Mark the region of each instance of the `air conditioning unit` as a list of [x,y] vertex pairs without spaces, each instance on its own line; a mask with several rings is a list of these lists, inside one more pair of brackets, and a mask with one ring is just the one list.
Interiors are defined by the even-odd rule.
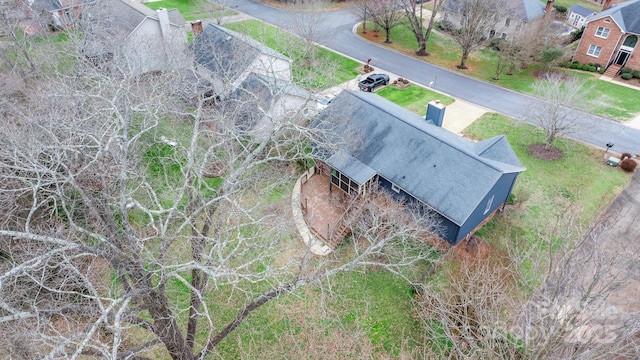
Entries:
[[618,166],[621,160],[615,157],[609,157],[606,162],[607,165],[614,166],[614,167]]

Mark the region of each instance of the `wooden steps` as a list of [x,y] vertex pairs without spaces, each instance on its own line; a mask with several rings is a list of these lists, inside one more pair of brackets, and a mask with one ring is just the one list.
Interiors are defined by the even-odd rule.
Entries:
[[606,70],[603,75],[611,78],[615,77],[621,69],[623,67],[619,65],[611,64]]

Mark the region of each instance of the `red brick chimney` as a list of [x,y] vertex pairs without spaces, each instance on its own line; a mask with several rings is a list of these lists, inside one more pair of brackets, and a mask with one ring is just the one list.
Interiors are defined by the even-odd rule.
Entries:
[[545,10],[545,14],[550,14],[553,9],[553,6],[554,0],[548,0],[546,4]]
[[612,0],[605,0],[604,4],[603,5],[602,10],[605,10],[609,8],[613,5],[614,1]]
[[197,21],[192,21],[191,24],[193,35],[195,37],[199,35],[199,34],[203,32],[203,25],[201,20],[195,20]]

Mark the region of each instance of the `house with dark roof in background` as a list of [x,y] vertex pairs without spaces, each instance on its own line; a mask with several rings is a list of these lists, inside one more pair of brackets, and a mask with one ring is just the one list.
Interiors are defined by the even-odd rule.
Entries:
[[256,141],[260,142],[273,136],[273,132],[280,128],[281,122],[295,121],[299,123],[317,114],[316,102],[311,101],[311,96],[309,92],[288,81],[256,73],[249,73],[241,83],[226,96],[216,105],[224,112],[236,115],[227,117],[227,120],[235,122],[225,126],[230,127],[235,127],[239,133],[244,133],[253,137]]
[[198,77],[209,83],[216,96],[223,97],[241,84],[248,75],[252,73],[264,75],[269,78],[291,81],[291,59],[266,46],[243,34],[212,24],[207,24],[203,26],[202,22],[193,22],[192,26],[195,37],[190,46],[193,53]]
[[29,6],[32,12],[41,17],[43,25],[50,27],[52,29],[65,29],[73,26],[73,24],[82,13],[85,6],[92,3],[97,0],[29,0]]
[[582,37],[572,59],[581,63],[594,63],[606,67],[605,76],[614,77],[624,66],[640,70],[640,56],[634,55],[640,33],[640,0],[634,0],[622,2],[617,2],[613,0],[606,0],[602,11],[587,18],[585,27]]
[[[496,37],[504,39],[508,38],[509,34],[513,34],[519,31],[526,25],[541,17],[547,12],[552,11],[553,0],[549,0],[546,4],[538,0],[504,0],[504,5],[500,10],[495,13],[491,19],[487,18],[487,21],[492,20],[492,26],[487,28],[487,38],[492,38]],[[457,28],[461,27],[462,19],[467,10],[463,6],[463,2],[456,0],[446,0],[439,11],[443,20],[449,21]]]
[[[372,188],[382,188],[395,197],[407,202],[425,206],[435,212],[441,226],[439,235],[453,245],[469,237],[493,215],[506,204],[519,174],[525,170],[503,135],[479,142],[470,141],[441,127],[443,111],[438,115],[421,117],[375,94],[343,90],[310,126],[325,133],[331,146],[315,143],[313,153],[316,163],[316,172],[330,177],[329,187],[354,196],[364,196]],[[438,108],[438,104],[429,104]]]
[[184,27],[186,23],[178,10],[159,9],[155,11],[141,3],[129,0],[100,0],[92,3],[86,10],[86,16],[82,20],[82,29],[87,41],[83,50],[85,55],[100,64],[108,64],[110,59],[117,58],[124,61],[129,71],[138,74],[163,70],[182,65],[178,63],[177,56],[182,55],[187,42],[186,33]]
[[574,27],[578,29],[582,28],[586,23],[587,16],[588,17],[596,14],[596,12],[592,10],[577,4],[575,4],[568,8],[567,15],[567,23]]

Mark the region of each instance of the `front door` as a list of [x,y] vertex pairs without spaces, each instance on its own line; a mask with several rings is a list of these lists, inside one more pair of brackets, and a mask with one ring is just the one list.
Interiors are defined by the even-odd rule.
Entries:
[[616,58],[615,63],[617,65],[624,66],[626,63],[631,54],[631,53],[624,50],[620,50]]

